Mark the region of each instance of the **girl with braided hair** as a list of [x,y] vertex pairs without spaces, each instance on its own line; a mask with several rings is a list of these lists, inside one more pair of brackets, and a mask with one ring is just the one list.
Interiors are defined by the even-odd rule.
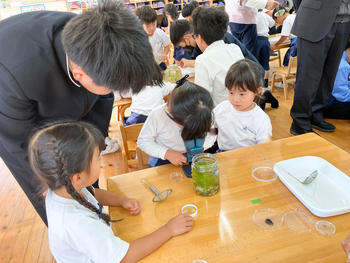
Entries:
[[52,124],[36,132],[30,140],[29,149],[29,162],[34,172],[48,189],[45,202],[48,221],[48,229],[50,249],[57,262],[77,263],[84,262],[136,262],[156,249],[172,237],[191,230],[193,222],[189,215],[179,215],[170,220],[167,224],[150,234],[134,241],[129,244],[115,236],[110,225],[112,221],[107,213],[103,212],[102,205],[121,206],[129,211],[132,216],[140,213],[141,209],[138,201],[114,194],[101,189],[95,189],[90,186],[99,178],[100,162],[100,152],[104,146],[104,138],[98,129],[92,125],[84,122],[62,122],[60,123]]

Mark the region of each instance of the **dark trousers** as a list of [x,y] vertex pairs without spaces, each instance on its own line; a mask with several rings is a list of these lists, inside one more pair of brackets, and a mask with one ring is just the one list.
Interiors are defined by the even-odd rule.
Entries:
[[323,121],[323,110],[326,106],[330,98],[341,57],[345,48],[350,32],[350,22],[345,23],[334,23],[331,29],[325,37],[318,42],[312,42],[298,37],[298,47],[297,51],[298,61],[297,75],[294,96],[294,101],[291,110],[291,115],[293,119],[293,126],[298,131],[311,130],[311,122],[316,123]]
[[334,105],[326,107],[323,112],[325,118],[335,119],[339,119],[350,120],[350,102],[336,102]]
[[240,40],[251,53],[255,56],[256,56],[255,51],[255,47],[257,39],[257,33],[256,24],[241,24],[232,22],[229,24],[232,35],[233,35]]

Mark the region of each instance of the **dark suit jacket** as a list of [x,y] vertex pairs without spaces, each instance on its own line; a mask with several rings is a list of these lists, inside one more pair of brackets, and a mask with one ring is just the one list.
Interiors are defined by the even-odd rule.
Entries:
[[302,38],[312,42],[317,42],[324,38],[331,28],[336,18],[341,2],[341,0],[293,0],[294,4],[297,10],[296,18],[292,29],[292,33],[296,35],[300,38]]

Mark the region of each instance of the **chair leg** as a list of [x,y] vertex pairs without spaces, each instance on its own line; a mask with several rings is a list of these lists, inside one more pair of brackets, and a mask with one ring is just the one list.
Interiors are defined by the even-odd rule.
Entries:
[[272,76],[271,87],[271,94],[273,90],[273,89],[275,86],[275,81],[276,73],[274,72]]
[[279,67],[283,66],[282,65],[281,56],[281,52],[278,48],[278,53]]
[[284,95],[286,101],[287,99],[287,90],[288,86],[287,81],[285,76],[283,76],[283,81]]

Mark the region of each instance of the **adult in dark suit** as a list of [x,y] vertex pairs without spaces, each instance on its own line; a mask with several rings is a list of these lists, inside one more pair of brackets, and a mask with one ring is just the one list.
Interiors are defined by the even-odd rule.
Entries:
[[290,132],[295,135],[312,132],[312,128],[328,132],[334,131],[335,127],[331,124],[324,121],[322,110],[327,104],[331,94],[339,63],[350,33],[350,0],[294,0],[294,4],[297,9],[297,15],[292,29],[292,33],[298,36],[298,65],[294,99],[291,114],[293,121]]
[[135,15],[123,6],[114,2],[105,1],[102,6],[89,10],[80,15],[62,12],[33,12],[11,17],[0,22],[0,155],[45,223],[47,223],[44,202],[39,181],[30,168],[27,155],[27,145],[31,131],[42,123],[59,119],[84,120],[94,124],[106,135],[113,103],[112,90],[125,90],[130,88],[137,93],[142,87],[151,82],[159,84],[161,80],[160,72],[156,68],[148,37]]

